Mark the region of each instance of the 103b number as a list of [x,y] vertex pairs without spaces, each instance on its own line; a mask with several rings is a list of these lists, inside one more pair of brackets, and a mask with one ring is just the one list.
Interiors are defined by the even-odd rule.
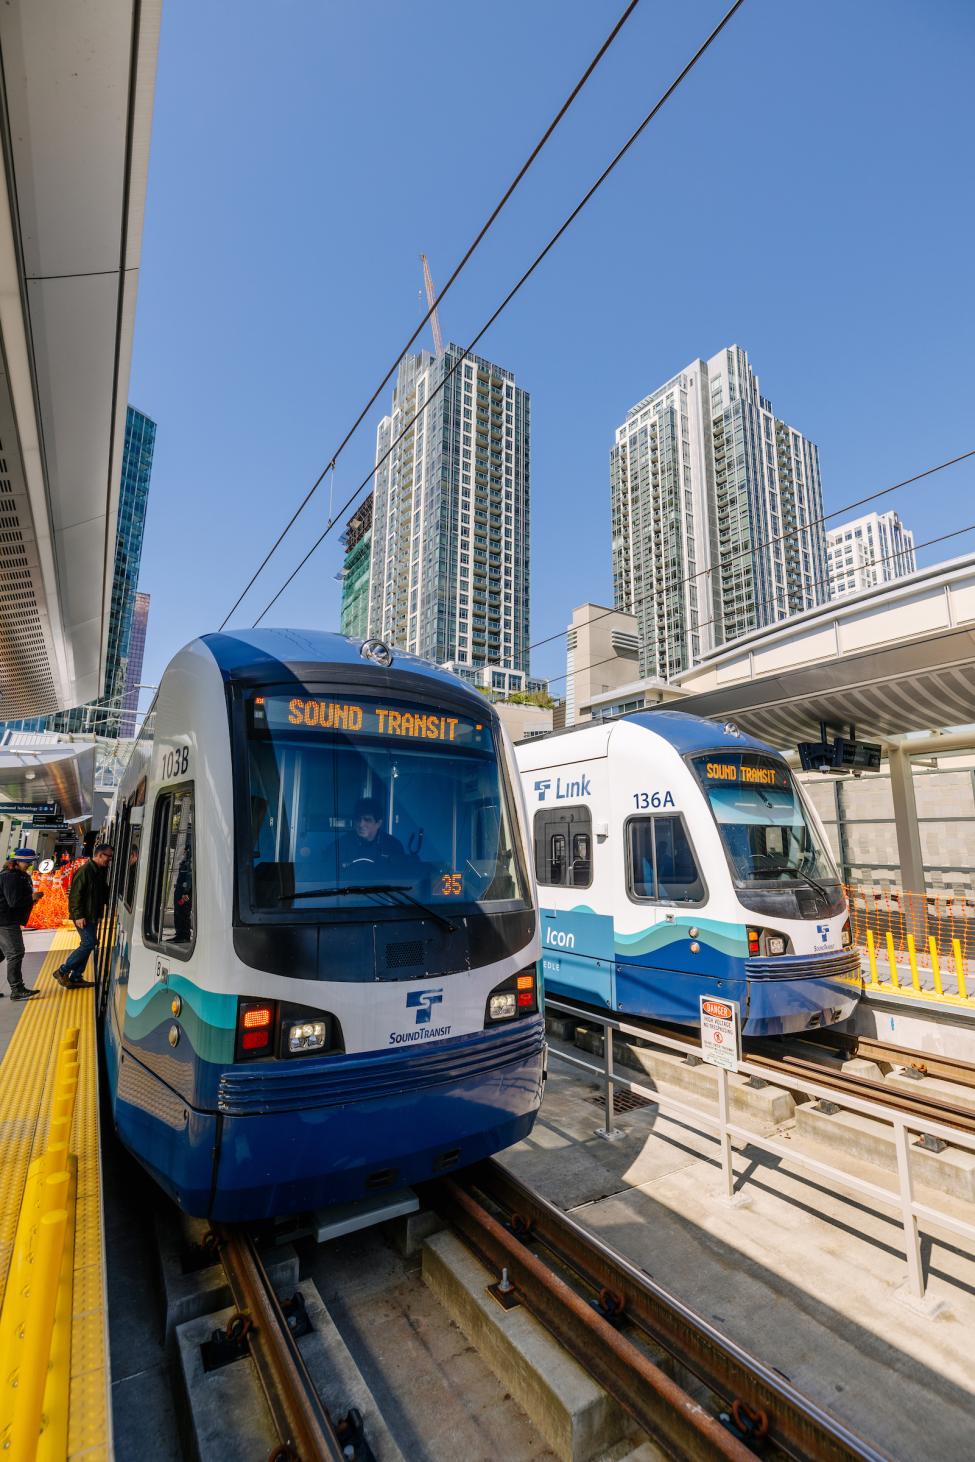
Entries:
[[168,751],[163,755],[161,763],[161,776],[164,781],[187,774],[189,758],[189,749],[186,745]]

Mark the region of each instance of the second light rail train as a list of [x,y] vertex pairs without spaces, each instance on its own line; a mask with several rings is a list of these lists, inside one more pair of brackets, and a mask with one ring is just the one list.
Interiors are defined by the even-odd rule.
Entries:
[[846,898],[822,827],[781,755],[736,729],[672,710],[641,712],[522,744],[516,749],[532,828],[540,912],[543,978],[547,993],[612,1011],[682,1025],[698,1025],[702,995],[737,1002],[745,1036],[786,1035],[843,1021],[853,1013],[863,989],[858,955],[852,943]]

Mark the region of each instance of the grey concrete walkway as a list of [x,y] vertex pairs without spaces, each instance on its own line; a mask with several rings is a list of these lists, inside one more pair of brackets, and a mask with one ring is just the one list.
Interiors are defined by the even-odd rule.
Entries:
[[[568,1074],[556,1062],[534,1134],[501,1158],[510,1169],[626,1256],[869,1440],[900,1460],[936,1456],[943,1462],[959,1462],[972,1456],[971,1421],[975,1398],[972,1338],[975,1333],[975,1260],[950,1243],[924,1241],[930,1293],[949,1305],[935,1321],[907,1309],[895,1294],[906,1276],[899,1227],[893,1220],[804,1177],[776,1158],[749,1149],[736,1155],[736,1171],[744,1177],[745,1206],[731,1206],[721,1196],[716,1143],[652,1107],[616,1115],[625,1138],[613,1144],[595,1135],[603,1110],[595,1086]],[[876,1169],[850,1163],[850,1170],[882,1182]],[[797,1141],[790,1126],[779,1134]],[[816,1154],[836,1164],[836,1153]]]
[[[26,953],[22,971],[25,983],[32,987],[39,973],[56,931],[42,931],[24,930],[24,936]],[[6,1052],[20,1015],[26,1007],[26,1002],[11,1002],[9,998],[9,987],[6,974],[6,961],[0,963],[0,993],[3,997],[0,1001],[0,1061]]]

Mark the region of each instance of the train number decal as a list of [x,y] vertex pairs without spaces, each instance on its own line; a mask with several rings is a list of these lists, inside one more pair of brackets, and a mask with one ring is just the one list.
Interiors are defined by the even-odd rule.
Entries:
[[164,753],[161,759],[160,774],[162,780],[167,781],[185,775],[188,769],[189,759],[189,746],[183,746],[174,748]]
[[675,807],[675,801],[672,793],[667,790],[662,792],[658,791],[651,792],[643,791],[633,793],[634,806],[638,809],[652,809],[657,810],[668,807]]

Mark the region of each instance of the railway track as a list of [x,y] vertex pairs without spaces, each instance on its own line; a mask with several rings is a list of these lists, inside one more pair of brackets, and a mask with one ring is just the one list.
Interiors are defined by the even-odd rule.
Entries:
[[524,1304],[670,1457],[753,1459],[756,1450],[807,1462],[884,1456],[793,1388],[786,1379],[750,1355],[564,1213],[491,1160],[454,1179],[439,1180],[425,1195],[483,1260],[511,1286],[505,1300]]
[[[524,1305],[669,1457],[695,1462],[718,1458],[746,1462],[757,1454],[806,1462],[882,1461],[883,1455],[794,1389],[786,1379],[750,1355],[572,1219],[490,1160],[452,1179],[440,1179],[426,1186],[421,1196],[500,1279],[493,1292],[503,1306]],[[255,1243],[247,1232],[227,1226],[215,1229],[209,1241],[223,1266],[236,1309],[227,1327],[227,1340],[249,1351],[279,1440],[268,1462],[373,1462],[373,1454],[353,1419],[336,1423],[321,1399],[305,1365],[285,1309],[276,1296]]]
[[[807,1056],[794,1052],[796,1044],[806,1044],[813,1050],[835,1055],[860,1055],[890,1069],[902,1066],[922,1076],[938,1077],[967,1089],[975,1088],[975,1067],[957,1059],[924,1053],[841,1032],[815,1032],[800,1038],[745,1038],[743,1054],[748,1064],[814,1081],[822,1087],[859,1096],[896,1110],[975,1134],[975,1109],[963,1100],[952,1101],[949,1095],[936,1095],[928,1091],[911,1092],[877,1079],[832,1068],[814,1055]],[[691,1055],[700,1049],[695,1032],[627,1015],[626,1025],[643,1031],[651,1043],[655,1035],[682,1043]],[[581,1024],[594,1013],[579,1003],[577,1007]],[[577,1003],[562,999],[562,1005]]]
[[227,1277],[236,1310],[227,1327],[227,1342],[248,1348],[278,1439],[278,1447],[269,1454],[268,1462],[366,1462],[373,1462],[372,1453],[357,1435],[354,1416],[335,1423],[309,1375],[286,1313],[274,1290],[254,1241],[245,1230],[222,1226],[212,1231],[216,1250]]

